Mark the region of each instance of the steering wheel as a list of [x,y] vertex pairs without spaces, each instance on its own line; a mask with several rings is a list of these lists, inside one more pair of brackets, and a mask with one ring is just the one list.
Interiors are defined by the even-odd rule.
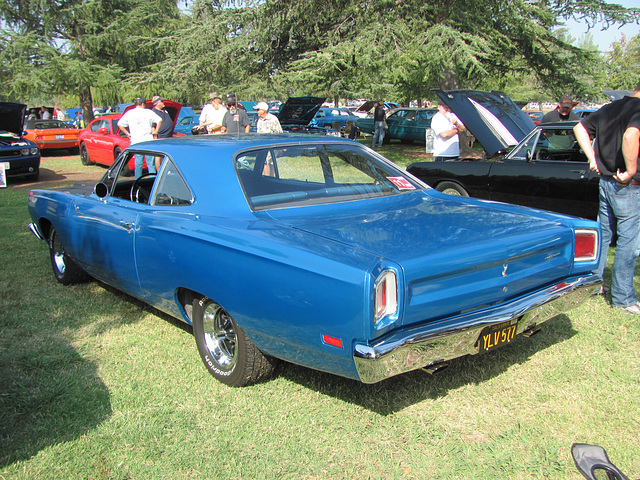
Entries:
[[139,203],[146,203],[149,199],[150,195],[150,191],[143,187],[139,183],[142,179],[157,174],[149,172],[150,173],[146,173],[135,179],[131,186],[130,195],[130,200]]

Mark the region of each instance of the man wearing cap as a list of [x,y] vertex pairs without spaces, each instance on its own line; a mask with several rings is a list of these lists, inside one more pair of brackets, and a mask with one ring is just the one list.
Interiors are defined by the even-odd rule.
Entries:
[[557,107],[553,110],[547,113],[542,119],[540,123],[549,123],[569,121],[576,121],[580,119],[576,114],[572,112],[574,105],[571,96],[565,94],[562,98]]
[[257,133],[282,133],[283,131],[279,121],[277,117],[269,112],[269,108],[266,102],[260,102],[253,107],[257,112],[259,118],[257,124]]
[[[130,139],[130,143],[133,144],[148,140],[153,140],[162,123],[162,118],[155,113],[150,109],[145,108],[146,99],[140,96],[135,98],[135,108],[129,110],[122,116],[118,122],[118,128]],[[135,178],[142,176],[143,172],[144,155],[135,154]],[[148,173],[156,173],[155,162],[147,162]]]
[[224,133],[236,134],[244,132],[245,133],[249,133],[250,129],[250,120],[245,110],[238,107],[236,98],[234,94],[228,94],[226,98],[227,110],[224,116],[222,124],[221,132]]
[[[160,116],[162,120],[161,124],[158,127],[155,138],[169,138],[173,136],[174,130],[174,122],[170,115],[166,110],[163,97],[157,95],[152,97],[153,112]],[[155,163],[156,171],[159,171],[163,157],[161,156],[155,158]]]
[[638,253],[640,234],[640,172],[638,168],[638,159],[640,151],[640,81],[632,94],[604,106],[584,119],[574,127],[575,136],[589,161],[590,169],[599,174],[599,203],[598,220],[602,229],[601,252],[600,262],[595,272],[602,277],[607,263],[607,254],[612,238],[617,235],[615,256],[612,271],[611,296],[613,307],[617,307],[625,313],[640,315],[640,304],[634,288],[634,274]]
[[210,103],[203,107],[199,120],[199,127],[206,127],[207,133],[212,134],[217,134],[221,133],[221,129],[222,123],[226,110],[222,104],[221,98],[217,93],[213,92],[209,94]]

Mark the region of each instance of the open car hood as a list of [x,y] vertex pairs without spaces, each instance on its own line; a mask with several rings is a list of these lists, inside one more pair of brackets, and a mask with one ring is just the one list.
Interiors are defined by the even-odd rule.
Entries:
[[606,95],[610,100],[615,101],[621,99],[625,96],[630,96],[633,92],[629,90],[603,90],[602,93]]
[[277,115],[278,119],[282,125],[294,125],[305,126],[309,124],[326,99],[322,97],[304,96],[306,97],[289,97],[285,103],[281,107]]
[[530,117],[504,93],[497,91],[453,90],[449,91],[434,90],[442,102],[447,105],[481,144],[489,155],[493,155],[502,150],[517,144],[536,126]]
[[26,105],[8,102],[0,102],[0,131],[5,131],[10,132],[20,137],[22,137],[26,109]]
[[[183,104],[166,99],[164,101],[166,111],[168,112],[173,121],[175,127],[177,123],[178,117]],[[149,109],[153,109],[153,105],[152,100],[146,100],[145,108]],[[123,114],[128,111],[136,107],[135,104],[130,104],[124,109]]]

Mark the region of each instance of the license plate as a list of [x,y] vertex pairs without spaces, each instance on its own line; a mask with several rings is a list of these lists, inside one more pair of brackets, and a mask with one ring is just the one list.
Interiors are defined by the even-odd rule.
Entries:
[[62,134],[56,134],[55,137],[57,139],[64,139],[64,135]]
[[515,338],[517,329],[517,320],[513,320],[485,327],[480,334],[477,341],[479,353],[487,352],[493,350],[511,342]]

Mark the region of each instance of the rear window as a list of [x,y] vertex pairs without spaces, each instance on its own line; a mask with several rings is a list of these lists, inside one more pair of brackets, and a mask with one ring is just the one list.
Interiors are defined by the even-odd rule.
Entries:
[[282,146],[241,153],[236,158],[237,173],[250,206],[255,210],[307,205],[333,203],[400,194],[422,188],[404,175],[403,171],[383,161],[356,144],[337,144],[333,145]]

